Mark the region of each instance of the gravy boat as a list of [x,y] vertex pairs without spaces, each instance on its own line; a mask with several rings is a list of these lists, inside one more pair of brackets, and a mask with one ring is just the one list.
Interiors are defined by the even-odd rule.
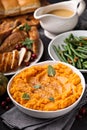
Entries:
[[[35,18],[41,21],[40,22],[40,23],[43,29],[49,33],[53,34],[57,34],[56,35],[63,32],[70,30],[71,30],[77,25],[79,16],[82,14],[86,6],[86,2],[85,4],[84,0],[69,0],[71,1],[61,2],[57,3],[48,5],[46,6],[41,7],[35,10],[34,15]],[[73,15],[72,15],[68,17],[63,17],[54,15],[49,13],[51,11],[56,10],[58,9],[66,9],[70,10],[74,12]]]

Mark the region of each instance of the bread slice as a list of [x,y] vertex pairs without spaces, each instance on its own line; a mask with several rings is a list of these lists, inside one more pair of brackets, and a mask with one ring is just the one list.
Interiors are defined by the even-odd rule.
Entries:
[[19,6],[20,4],[21,14],[32,12],[37,8],[40,7],[40,1],[38,0],[18,0]]
[[23,14],[34,12],[35,9],[40,7],[41,5],[41,4],[40,0],[0,0],[0,18],[6,17],[9,16],[14,16],[18,15]]
[[1,0],[1,2],[4,8],[5,14],[5,16],[12,15],[19,14],[20,10],[20,8],[17,0]]

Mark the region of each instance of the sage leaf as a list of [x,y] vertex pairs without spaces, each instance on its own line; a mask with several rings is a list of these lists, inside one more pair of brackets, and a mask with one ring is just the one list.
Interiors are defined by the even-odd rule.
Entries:
[[26,23],[24,26],[26,32],[28,32],[31,28],[31,26],[30,26]]
[[30,38],[26,38],[25,41],[22,42],[23,46],[24,45],[29,49],[31,49],[34,41],[29,39]]
[[35,85],[34,88],[37,89],[41,88],[41,86],[39,85]]
[[24,30],[24,26],[20,26],[19,29],[19,30],[23,31],[21,30]]
[[31,25],[30,27],[27,23],[22,26],[20,26],[19,30],[25,30],[27,32],[31,29]]
[[47,98],[51,101],[54,101],[54,98],[52,97]]
[[48,70],[48,76],[53,76],[51,77],[55,76],[56,72],[54,68],[50,65],[49,64],[48,68],[47,72]]
[[31,99],[30,98],[29,94],[25,93],[22,95],[23,100],[24,99],[27,100]]

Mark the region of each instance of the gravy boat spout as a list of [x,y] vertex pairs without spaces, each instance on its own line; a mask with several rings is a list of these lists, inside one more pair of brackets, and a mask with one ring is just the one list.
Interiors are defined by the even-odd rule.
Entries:
[[[78,21],[79,16],[82,14],[86,6],[85,2],[83,1],[85,0],[69,0],[71,1],[61,2],[57,3],[48,5],[46,6],[41,7],[35,10],[34,15],[35,18],[41,21],[40,22],[40,23],[43,29],[53,34],[57,34],[63,32],[73,29],[76,25]],[[65,10],[72,11],[73,13],[73,14],[69,16],[55,15],[49,12],[55,11],[56,10]]]

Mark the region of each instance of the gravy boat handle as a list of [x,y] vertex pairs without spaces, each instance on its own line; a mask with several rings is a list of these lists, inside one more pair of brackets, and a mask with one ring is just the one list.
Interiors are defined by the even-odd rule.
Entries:
[[86,4],[84,0],[74,0],[77,1],[77,11],[79,17],[81,14],[82,14],[86,7]]

